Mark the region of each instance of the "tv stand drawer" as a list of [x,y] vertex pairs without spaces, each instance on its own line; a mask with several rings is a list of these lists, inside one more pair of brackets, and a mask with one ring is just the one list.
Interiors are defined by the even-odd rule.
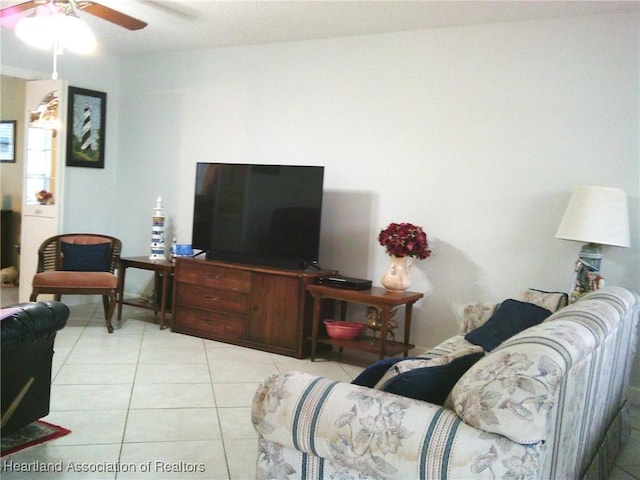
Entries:
[[179,305],[176,309],[176,315],[180,316],[181,320],[178,325],[174,325],[173,331],[190,334],[212,339],[224,338],[231,339],[246,339],[247,319],[244,317],[194,308],[187,307]]
[[249,292],[251,283],[251,272],[235,269],[211,265],[201,262],[194,262],[189,264],[188,268],[181,268],[181,263],[178,262],[176,268],[180,270],[180,282],[187,283],[204,287],[210,287],[241,292]]
[[248,296],[246,293],[210,288],[183,283],[179,283],[176,288],[177,296],[182,304],[207,310],[232,313],[245,316],[248,312]]

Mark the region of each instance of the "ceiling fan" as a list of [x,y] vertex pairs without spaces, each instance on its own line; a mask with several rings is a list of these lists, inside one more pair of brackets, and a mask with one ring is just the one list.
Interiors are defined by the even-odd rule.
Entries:
[[76,9],[90,14],[129,30],[138,30],[146,27],[147,23],[106,6],[93,1],[87,0],[29,0],[0,10],[0,18],[5,18],[37,7],[44,4],[50,4],[57,8],[63,13],[70,9],[71,10]]

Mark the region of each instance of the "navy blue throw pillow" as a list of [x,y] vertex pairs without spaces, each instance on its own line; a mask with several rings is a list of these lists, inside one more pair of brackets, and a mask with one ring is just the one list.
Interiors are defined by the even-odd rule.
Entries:
[[88,245],[76,244],[65,242],[61,242],[62,256],[62,270],[67,271],[98,271],[102,272],[109,271],[109,252],[111,245],[110,243],[104,243]]
[[484,356],[484,352],[479,352],[456,358],[447,364],[418,368],[398,374],[386,383],[383,388],[384,391],[439,405],[444,403],[451,390],[461,377],[470,367]]
[[471,343],[481,346],[485,351],[490,351],[512,336],[532,326],[539,324],[552,314],[550,311],[542,307],[529,303],[519,301],[512,299],[507,299],[496,310],[489,320],[481,326],[465,335],[465,339]]
[[351,383],[357,385],[373,388],[391,366],[400,361],[408,359],[400,356],[400,358],[386,358],[378,361],[369,366],[354,379]]

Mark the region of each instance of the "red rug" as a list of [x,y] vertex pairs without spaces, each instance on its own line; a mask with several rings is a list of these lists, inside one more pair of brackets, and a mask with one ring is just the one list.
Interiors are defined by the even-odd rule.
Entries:
[[40,420],[38,420],[1,438],[1,453],[0,457],[15,453],[26,448],[70,434],[71,430]]

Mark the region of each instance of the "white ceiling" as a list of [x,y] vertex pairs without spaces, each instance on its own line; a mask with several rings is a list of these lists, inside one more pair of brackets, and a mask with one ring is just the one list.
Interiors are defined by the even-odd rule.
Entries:
[[[189,0],[99,0],[100,3],[147,22],[148,26],[143,30],[129,31],[83,12],[79,15],[87,21],[96,35],[101,49],[115,55],[126,55],[239,45],[257,44],[373,34],[475,24],[606,13],[639,9],[640,1],[526,1],[426,1],[374,1],[362,0],[340,1],[322,1],[300,0],[293,1]],[[0,0],[2,8],[20,3],[22,0]]]

